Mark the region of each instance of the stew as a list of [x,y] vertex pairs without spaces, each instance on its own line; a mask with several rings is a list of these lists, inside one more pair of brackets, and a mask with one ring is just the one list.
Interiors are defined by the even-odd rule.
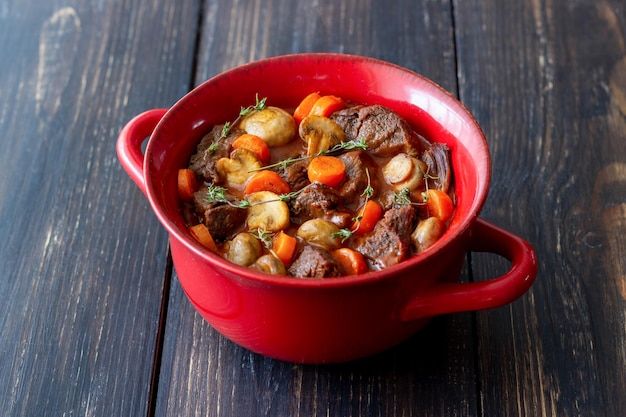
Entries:
[[437,242],[447,229],[455,210],[453,175],[448,147],[444,144],[428,140],[414,131],[404,119],[384,106],[349,103],[338,97],[310,93],[295,110],[289,110],[267,105],[265,98],[242,110],[235,120],[214,127],[200,141],[186,168],[180,170],[178,177],[179,198],[191,234],[204,246],[233,263],[268,273],[304,278],[324,278],[359,274],[387,268],[419,254]]

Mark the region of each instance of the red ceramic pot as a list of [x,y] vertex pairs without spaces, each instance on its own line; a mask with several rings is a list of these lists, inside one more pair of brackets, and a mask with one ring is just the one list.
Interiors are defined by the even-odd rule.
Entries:
[[[198,312],[225,337],[253,351],[278,359],[306,363],[327,363],[351,360],[380,352],[408,338],[435,315],[492,308],[512,302],[528,290],[536,276],[537,264],[534,251],[524,240],[481,219],[478,215],[485,200],[490,182],[490,157],[483,133],[472,116],[454,97],[432,82],[406,69],[370,58],[333,54],[301,54],[265,59],[230,70],[207,81],[186,95],[170,109],[150,110],[136,117],[125,126],[118,139],[117,150],[122,166],[147,197],[157,217],[169,233],[174,266],[184,291]],[[303,97],[314,90],[364,104],[381,104],[395,110],[427,139],[446,143],[451,150],[455,180],[457,208],[449,230],[434,246],[422,254],[391,268],[358,276],[327,279],[300,279],[267,275],[232,264],[201,247],[188,232],[180,211],[177,195],[177,170],[186,165],[202,135],[215,124],[234,119],[242,106],[254,103],[256,94],[274,106],[294,108]],[[498,278],[483,282],[459,283],[458,279],[467,251],[487,251],[511,260],[510,270]],[[140,145],[149,135],[149,140],[144,154]]]

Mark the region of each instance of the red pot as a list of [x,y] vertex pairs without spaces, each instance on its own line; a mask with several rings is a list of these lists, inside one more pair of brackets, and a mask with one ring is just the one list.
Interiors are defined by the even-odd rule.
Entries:
[[[435,315],[497,307],[512,302],[528,290],[537,275],[535,251],[523,239],[478,218],[490,184],[490,157],[483,133],[472,116],[454,97],[432,82],[406,69],[370,58],[333,54],[301,54],[265,59],[230,70],[207,81],[186,95],[170,109],[151,110],[137,116],[126,125],[118,137],[117,150],[121,164],[146,196],[161,223],[169,232],[173,262],[182,287],[197,311],[217,330],[232,341],[261,354],[293,362],[322,363],[346,361],[377,353],[397,344],[413,334]],[[312,90],[360,103],[384,105],[396,111],[428,139],[446,143],[451,150],[457,199],[457,209],[450,228],[438,243],[422,254],[391,268],[358,276],[319,280],[271,276],[232,264],[201,247],[188,232],[180,211],[176,188],[177,170],[185,166],[202,135],[213,125],[234,119],[241,107],[254,102],[256,93],[273,106],[292,108]],[[483,282],[457,283],[467,251],[487,251],[511,260],[511,270],[498,278]],[[140,145],[148,135],[149,140],[144,154]]]

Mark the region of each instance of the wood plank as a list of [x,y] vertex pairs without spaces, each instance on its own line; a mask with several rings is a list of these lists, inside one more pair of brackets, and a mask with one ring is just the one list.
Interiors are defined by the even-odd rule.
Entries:
[[[115,141],[123,123],[147,108],[168,106],[188,89],[192,72],[194,36],[198,6],[196,1],[160,3],[158,8],[151,2],[73,2],[72,6],[59,7],[57,2],[5,1],[0,10],[0,131],[3,150],[0,154],[0,292],[4,296],[0,308],[0,400],[3,415],[129,415],[146,415],[163,285],[167,259],[167,236],[150,212],[146,199],[120,168],[115,152]],[[176,30],[184,26],[192,31]]]
[[[626,305],[624,253],[626,200],[625,95],[626,87],[624,33],[626,14],[620,1],[574,2],[564,0],[508,2],[494,0],[458,2],[455,11],[461,99],[474,113],[487,134],[493,156],[493,182],[484,217],[527,238],[537,249],[541,271],[530,294],[507,308],[478,314],[480,390],[484,415],[621,416],[626,406],[626,330],[624,326]],[[495,276],[504,268],[501,261],[489,256],[474,260],[473,269],[477,277]]]
[[[252,353],[231,343],[218,334],[193,311],[178,282],[174,278],[169,304],[158,394],[156,415],[216,416],[220,415],[271,416],[407,416],[476,415],[471,314],[439,318],[429,327],[399,347],[376,357],[342,365],[324,366],[301,366],[273,360]],[[369,55],[399,64],[425,74],[449,89],[456,87],[451,12],[448,4],[398,1],[389,6],[388,2],[333,1],[329,0],[310,3],[284,1],[266,2],[251,0],[228,3],[208,2],[199,52],[197,84],[207,78],[233,66],[263,57],[296,52],[327,51]]]

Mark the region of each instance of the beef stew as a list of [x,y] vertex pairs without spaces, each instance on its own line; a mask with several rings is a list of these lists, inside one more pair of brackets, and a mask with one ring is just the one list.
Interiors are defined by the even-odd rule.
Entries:
[[183,214],[190,228],[206,228],[202,234],[209,237],[208,248],[234,263],[268,273],[304,278],[328,278],[362,273],[391,267],[428,249],[444,234],[454,213],[454,181],[449,150],[445,144],[427,140],[412,129],[406,121],[389,109],[379,105],[352,104],[333,96],[320,96],[318,105],[304,110],[301,105],[294,111],[267,106],[264,99],[242,110],[234,121],[215,126],[202,138],[184,171],[195,177],[195,181],[178,182]]

